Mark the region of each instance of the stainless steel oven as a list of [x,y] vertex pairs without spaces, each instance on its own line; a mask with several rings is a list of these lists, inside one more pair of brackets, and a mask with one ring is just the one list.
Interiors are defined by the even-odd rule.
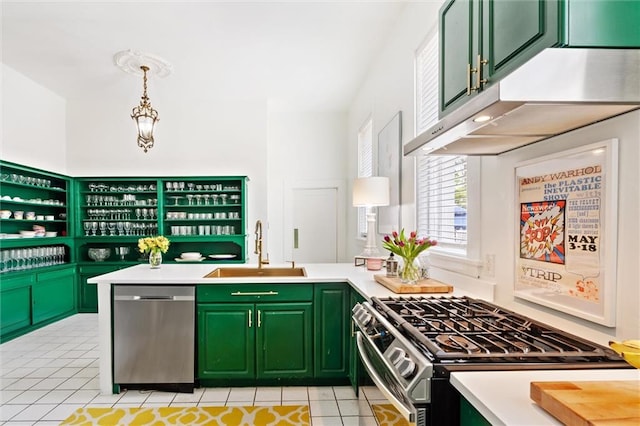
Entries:
[[610,349],[593,343],[479,299],[446,296],[442,297],[406,297],[382,299],[374,298],[369,302],[358,304],[352,309],[352,317],[358,329],[356,338],[359,354],[365,368],[378,388],[408,421],[419,426],[434,425],[442,426],[459,424],[459,395],[448,380],[452,371],[596,368],[629,368],[628,364]]

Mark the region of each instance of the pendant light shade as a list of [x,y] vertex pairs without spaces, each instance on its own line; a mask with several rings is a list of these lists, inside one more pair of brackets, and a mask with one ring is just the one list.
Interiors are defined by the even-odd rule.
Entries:
[[147,93],[147,71],[149,71],[148,67],[143,65],[139,68],[143,71],[143,94],[139,105],[133,108],[131,116],[136,123],[137,131],[138,135],[137,139],[138,145],[143,149],[145,153],[154,146],[154,138],[153,134],[156,122],[159,121],[158,112],[152,108]]

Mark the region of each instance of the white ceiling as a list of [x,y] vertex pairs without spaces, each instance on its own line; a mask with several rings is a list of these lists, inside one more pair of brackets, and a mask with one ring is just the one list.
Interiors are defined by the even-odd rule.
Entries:
[[268,100],[307,109],[346,109],[406,3],[402,1],[229,1],[79,1],[2,1],[2,62],[69,100],[78,99],[131,98],[131,90],[140,98],[142,86],[141,78],[123,72],[114,65],[113,56],[116,52],[131,49],[159,56],[173,65],[173,73],[164,79],[149,77],[149,96],[153,104],[154,92],[163,91],[162,98],[213,100],[229,99]]

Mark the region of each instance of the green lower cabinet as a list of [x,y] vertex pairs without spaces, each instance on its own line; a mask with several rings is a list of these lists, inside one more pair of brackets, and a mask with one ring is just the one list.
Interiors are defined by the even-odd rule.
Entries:
[[208,303],[198,304],[198,378],[202,380],[211,379],[231,380],[236,379],[291,379],[312,377],[312,302],[300,303],[266,303],[248,304],[226,303]]
[[255,377],[255,329],[253,325],[253,313],[255,309],[254,304],[234,304],[224,303],[220,304],[198,304],[198,379],[250,379]]
[[471,403],[463,397],[461,395],[460,400],[460,426],[491,426],[491,423],[483,417]]
[[350,313],[349,303],[350,293],[350,286],[344,282],[339,284],[315,284],[314,289],[314,352],[315,356],[314,367],[314,376],[318,378],[346,378],[349,374],[349,335]]
[[257,335],[256,360],[256,375],[258,379],[280,379],[309,378],[313,376],[312,350],[312,302],[290,303],[256,304],[256,331]]
[[9,333],[14,332],[30,325],[31,323],[31,286],[33,279],[33,275],[23,275],[18,277],[6,278],[3,277],[0,281],[0,334],[4,337]]
[[78,311],[82,313],[98,313],[97,288],[97,284],[88,284],[87,281],[90,278],[118,270],[130,265],[82,265],[79,267],[78,282]]
[[33,324],[37,324],[65,314],[69,314],[75,312],[76,301],[75,284],[75,266],[71,266],[57,271],[38,273],[36,282],[32,285],[32,318]]

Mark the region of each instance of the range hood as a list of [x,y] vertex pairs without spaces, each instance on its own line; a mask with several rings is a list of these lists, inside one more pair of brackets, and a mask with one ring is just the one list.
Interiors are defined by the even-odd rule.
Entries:
[[[404,145],[404,155],[436,154],[441,155],[496,155],[640,108],[640,49],[590,49],[548,48],[498,82],[492,85],[460,107],[447,115],[436,124]],[[482,122],[473,121],[481,116],[489,117],[488,121]]]

